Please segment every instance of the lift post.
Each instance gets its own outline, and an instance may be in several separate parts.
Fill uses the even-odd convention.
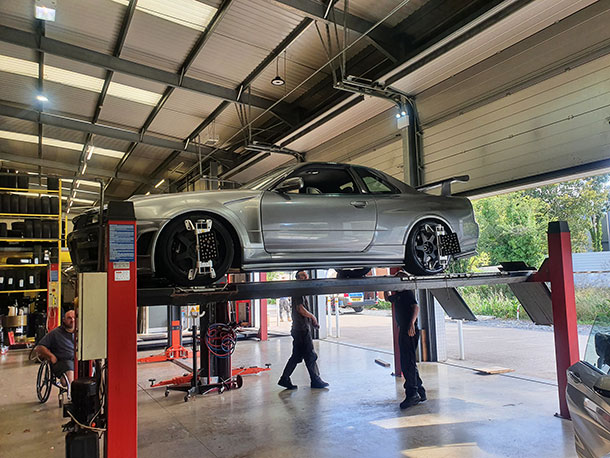
[[[132,202],[108,202],[108,221],[106,227],[106,254],[108,278],[107,303],[107,380],[106,384],[107,402],[106,457],[137,457],[137,278],[136,255],[136,223]]]
[[[163,353],[137,359],[138,363],[148,363],[170,361],[177,359],[186,359],[192,357],[192,351],[186,348],[182,344],[182,331],[181,308],[178,306],[168,305],[167,322],[167,331],[168,345]]]
[[[548,223],[548,237],[549,257],[543,268],[542,275],[546,275],[551,284],[551,293],[553,317],[556,360],[560,410],[559,417],[566,419],[570,419],[566,398],[567,378],[567,368],[579,361],[579,351],[574,281],[570,232],[567,222],[562,221]]]

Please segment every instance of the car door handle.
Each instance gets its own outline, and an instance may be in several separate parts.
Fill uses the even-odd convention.
[[[579,373],[571,371],[568,371],[568,373],[575,383],[582,383],[582,379],[579,374]]]
[[[362,208],[366,207],[368,203],[365,201],[353,201],[349,203],[356,208]]]

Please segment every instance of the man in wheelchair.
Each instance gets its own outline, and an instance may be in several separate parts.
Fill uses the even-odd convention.
[[[54,375],[64,384],[62,375],[65,374],[68,381],[71,385],[74,377],[74,363],[75,345],[74,341],[75,319],[75,314],[72,309],[71,311],[66,312],[62,320],[62,325],[54,329],[42,338],[35,350],[41,359],[48,360],[51,364],[51,368]]]

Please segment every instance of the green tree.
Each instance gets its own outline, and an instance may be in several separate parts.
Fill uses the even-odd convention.
[[[540,217],[548,221],[564,220],[568,222],[571,231],[573,252],[601,251],[602,227],[601,223],[603,215],[609,208],[610,191],[609,187],[610,175],[606,174],[532,189],[524,191],[525,195],[545,202],[547,210]]]
[[[534,267],[538,267],[546,255],[546,224],[541,216],[547,210],[546,204],[539,199],[530,197],[520,191],[475,201],[473,205],[480,230],[478,251],[487,254],[489,261],[492,265],[505,261],[523,261]]]

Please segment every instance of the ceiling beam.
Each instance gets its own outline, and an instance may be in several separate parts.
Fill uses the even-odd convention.
[[[195,154],[199,153],[198,146],[191,143],[185,147],[185,142],[164,139],[159,137],[148,135],[141,135],[137,132],[96,124],[92,124],[89,122],[42,112],[26,108],[20,108],[13,106],[0,104],[0,116],[5,116],[43,124],[87,133],[130,142],[138,142],[143,144]],[[219,150],[201,145],[201,152],[207,154],[214,150],[217,158],[232,163],[236,156],[234,153],[223,150]]]
[[[305,31],[314,21],[309,18],[305,18],[279,43],[273,51],[260,62],[257,66],[242,82],[236,89],[238,91],[247,87],[276,59],[297,39],[302,35]],[[188,136],[189,142],[193,140],[222,113],[232,103],[224,101]],[[158,177],[161,172],[166,169],[176,157],[176,150],[150,175],[154,178]],[[133,193],[136,194],[143,191],[144,186],[141,186]],[[210,156],[211,160],[218,158],[214,153],[214,157]]]
[[[311,18],[306,18],[297,25],[276,47],[267,57],[260,62],[257,66],[241,83],[236,89],[245,88],[249,86],[265,69],[269,65],[276,59],[314,22]],[[224,101],[189,135],[189,139],[194,139],[224,111],[231,103]]]
[[[233,0],[224,0],[216,12],[214,16],[185,59],[177,75],[183,76],[188,71],[197,57],[224,16],[230,5]],[[166,89],[162,97],[146,119],[140,130],[140,135],[144,135],[147,131],[152,123],[176,88],[169,85]],[[129,158],[137,146],[138,142],[132,142],[123,157],[117,165],[115,170],[117,174]],[[106,189],[110,184],[112,179],[106,184]],[[131,0],[134,4],[136,0]]]
[[[289,7],[317,21],[321,21],[332,25],[336,23],[339,26],[343,27],[344,21],[346,21],[346,28],[361,35],[365,35],[375,46],[380,51],[392,60],[396,61],[398,57],[390,44],[393,34],[393,29],[382,24],[380,24],[371,30],[375,23],[349,13],[346,16],[343,11],[336,8],[331,8],[313,0],[275,0],[276,2]]]
[[[5,26],[0,25],[0,41],[58,56],[121,73],[127,74],[173,87],[180,88],[231,102],[247,105],[266,110],[274,105],[277,101],[242,92],[238,99],[238,91],[233,89],[134,62],[42,36],[38,33],[29,32]],[[287,104],[279,102],[271,111],[283,116],[292,117],[292,108]]]
[[[77,173],[80,168],[79,164],[75,162],[67,163],[33,157],[13,154],[0,150],[0,160],[15,163],[30,165],[47,168],[62,170],[69,172]],[[154,185],[155,183],[151,182],[151,178],[147,176],[140,176],[122,172],[117,175],[112,171],[98,168],[88,167],[87,169],[88,175],[92,175],[104,178],[116,178],[129,181]]]
[[[125,13],[119,34],[112,56],[119,57],[122,51],[133,16],[135,12],[137,0],[130,0],[129,4]],[[104,84],[98,98],[98,100],[92,122],[97,124],[111,80],[114,74],[113,70],[107,70]]]

